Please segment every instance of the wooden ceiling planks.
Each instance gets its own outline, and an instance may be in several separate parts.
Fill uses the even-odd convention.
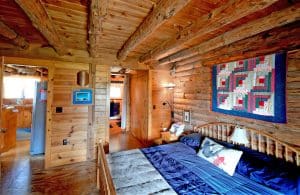
[[[190,3],[191,0],[161,0],[153,9],[131,36],[129,38],[118,52],[117,57],[121,60],[125,59],[132,50],[155,31],[161,26],[163,25],[170,19],[179,12],[186,6]]]
[[[195,39],[202,37],[226,26],[242,18],[267,7],[271,5],[277,1],[275,0],[239,0],[235,1],[230,1],[209,13],[199,18],[191,25],[181,31],[179,35],[173,37],[162,44],[144,56],[141,57],[141,61],[147,61],[151,59],[155,59],[158,60],[171,54],[183,49],[193,46],[195,43]]]
[[[97,54],[99,55],[104,52],[99,48],[104,48],[114,50],[115,55],[117,52],[125,42],[137,28],[150,11],[152,7],[154,2],[149,0],[144,1],[130,0],[113,0],[108,2],[107,9],[107,13],[105,13],[105,17],[101,18],[101,29],[98,30],[98,44],[95,44],[94,48],[97,50]]]
[[[129,55],[130,57],[137,58],[141,57],[150,52],[160,45],[162,45],[165,41],[170,39],[174,37],[178,37],[179,32],[183,29],[188,27],[194,23],[196,19],[210,12],[214,9],[227,2],[229,0],[215,0],[209,1],[197,0],[192,1],[177,14],[170,19],[165,24],[158,28],[152,36],[150,36],[134,49]],[[141,50],[143,54],[141,56]]]
[[[31,21],[34,27],[38,29],[42,35],[46,38],[50,45],[52,45],[55,49],[57,53],[61,55],[68,54],[68,50],[65,48],[64,43],[60,40],[60,36],[57,33],[53,23],[52,22],[51,18],[48,14],[43,5],[41,1],[35,1],[19,0],[15,0],[15,1],[23,10]]]
[[[84,50],[87,50],[88,46],[87,45],[88,34],[87,29],[87,21],[88,15],[86,2],[78,1],[54,0],[43,0],[43,3],[54,24],[57,31],[65,45],[68,48]]]
[[[170,63],[196,58],[200,55],[198,51],[205,47],[204,52],[213,48],[211,44],[206,42],[226,34],[234,28],[240,29],[240,27],[253,21],[272,15],[276,12],[290,6],[296,7],[300,5],[287,0],[192,0],[184,1],[178,0],[174,1],[168,0],[90,0],[36,0],[43,6],[50,19],[54,30],[63,46],[63,51],[79,50],[86,53],[94,47],[94,55],[89,55],[98,58],[105,55],[114,56],[118,55],[121,60],[128,58],[144,61],[152,60],[156,63],[163,65]],[[42,48],[49,44],[55,46],[51,40],[46,40],[41,33],[34,28],[31,21],[15,2],[11,0],[0,0],[0,20],[31,44],[40,44]],[[139,30],[155,10],[159,10],[159,6],[165,2],[176,7],[175,12],[170,6],[166,6],[166,10],[171,9],[171,17],[167,20],[161,19],[163,22],[152,25],[144,25],[145,30],[140,33],[139,37],[135,35]],[[88,28],[90,20],[90,2],[106,2],[106,8],[101,4],[97,9],[105,10],[102,17],[98,15],[95,19],[95,32],[88,34],[92,30]],[[17,48],[8,44],[7,41],[1,41],[0,48]],[[23,0],[14,0],[18,2],[32,2]],[[56,36],[52,32],[50,36]],[[73,56],[77,59],[81,56]],[[175,4],[180,1],[182,4]],[[161,13],[167,12],[164,9]],[[77,52],[70,55],[77,55]],[[90,40],[94,38],[94,43]],[[130,45],[130,40],[134,40]],[[225,36],[230,40],[231,37]],[[115,59],[112,63],[116,63]]]
[[[31,43],[39,43],[43,45],[47,45],[47,42],[41,34],[32,26],[31,22],[27,17],[25,13],[18,6],[14,1],[10,0],[0,0],[0,20],[2,21],[8,26],[21,36],[25,38],[25,40]]]

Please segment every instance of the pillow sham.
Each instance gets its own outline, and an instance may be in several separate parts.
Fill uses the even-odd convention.
[[[201,139],[201,134],[199,133],[192,133],[181,137],[179,140],[181,142],[197,151],[198,151],[199,147],[200,147]]]
[[[241,157],[243,152],[241,151],[236,150],[227,148],[221,145],[206,137],[201,145],[201,147],[197,155],[202,158],[208,161],[224,171],[225,172],[231,176],[235,173],[235,169]]]
[[[273,156],[257,151],[241,145],[236,145],[214,139],[211,139],[216,142],[228,148],[232,148],[237,149],[243,151],[243,153],[236,168],[236,172],[252,180],[262,184],[266,186],[281,192],[285,194],[300,194],[300,168],[293,164],[277,158]]]

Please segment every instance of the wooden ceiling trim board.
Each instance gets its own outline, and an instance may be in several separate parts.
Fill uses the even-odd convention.
[[[87,51],[81,50],[69,49],[73,56],[61,56],[57,54],[53,48],[47,47],[41,48],[40,46],[30,45],[30,49],[26,50],[21,50],[17,48],[11,49],[0,49],[0,56],[6,56],[6,58],[10,59],[11,63],[22,64],[26,64],[35,60],[40,61],[44,60],[49,61],[54,61],[80,63],[91,63],[111,65],[121,66],[125,68],[135,69],[139,69],[144,70],[149,69],[149,67],[143,63],[138,63],[137,59],[133,59],[129,58],[122,62],[118,60],[114,54],[110,54],[106,53],[100,54],[98,58],[93,58],[89,57],[89,53]]]
[[[59,55],[63,55],[68,54],[68,52],[65,47],[57,32],[51,19],[49,16],[40,0],[35,1],[21,0],[15,0],[15,1],[23,10],[29,18],[31,21],[34,27],[38,29],[43,35],[49,43],[52,47],[53,46],[56,51]]]
[[[202,54],[214,49],[227,45],[255,35],[265,31],[291,23],[299,20],[300,14],[300,3],[296,4],[282,10],[277,11],[265,17],[252,21],[234,29],[216,37],[191,48],[183,50],[158,61],[162,65],[182,60],[193,56],[198,54]]]
[[[25,40],[25,38],[19,35],[12,29],[5,24],[0,20],[0,35],[10,40],[12,43],[13,44],[23,49],[27,49],[29,47],[29,43]]]
[[[175,15],[187,5],[189,4],[191,0],[161,0],[158,4],[152,11],[145,19],[132,35],[125,43],[118,53],[117,55],[118,59],[123,60],[124,60],[131,51],[135,48],[144,40],[149,36],[158,28],[161,26],[171,18]]]
[[[105,18],[108,13],[108,0],[91,0],[90,7],[90,13],[89,18],[90,16],[89,22],[90,20],[88,33],[89,35],[89,52],[92,58],[93,57],[97,57],[97,51],[96,47],[97,45],[101,45],[101,33],[103,30],[103,26],[102,28],[104,18]]]
[[[140,58],[140,62],[145,62],[154,59],[158,60],[171,54],[188,47],[187,46],[186,43],[190,42],[200,37],[210,33],[225,26],[246,16],[263,9],[271,5],[278,0],[231,0],[224,5],[201,17],[197,20],[190,26],[184,29],[175,36],[161,44],[155,49]]]

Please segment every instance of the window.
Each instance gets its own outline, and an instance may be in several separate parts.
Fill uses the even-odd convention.
[[[35,89],[35,82],[40,81],[40,79],[38,78],[30,77],[10,76],[6,76],[3,78],[4,92],[4,98],[8,99],[23,98],[27,99],[31,99],[34,97]]]
[[[123,84],[115,83],[111,83],[110,92],[110,98],[113,99],[120,99],[122,98]]]

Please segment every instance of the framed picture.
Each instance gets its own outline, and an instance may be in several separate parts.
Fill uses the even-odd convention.
[[[83,88],[81,89],[74,89],[72,95],[72,104],[75,105],[89,105],[93,104],[93,90],[89,88]]]
[[[191,119],[190,112],[190,110],[184,110],[183,113],[183,121],[187,123],[190,123]]]

